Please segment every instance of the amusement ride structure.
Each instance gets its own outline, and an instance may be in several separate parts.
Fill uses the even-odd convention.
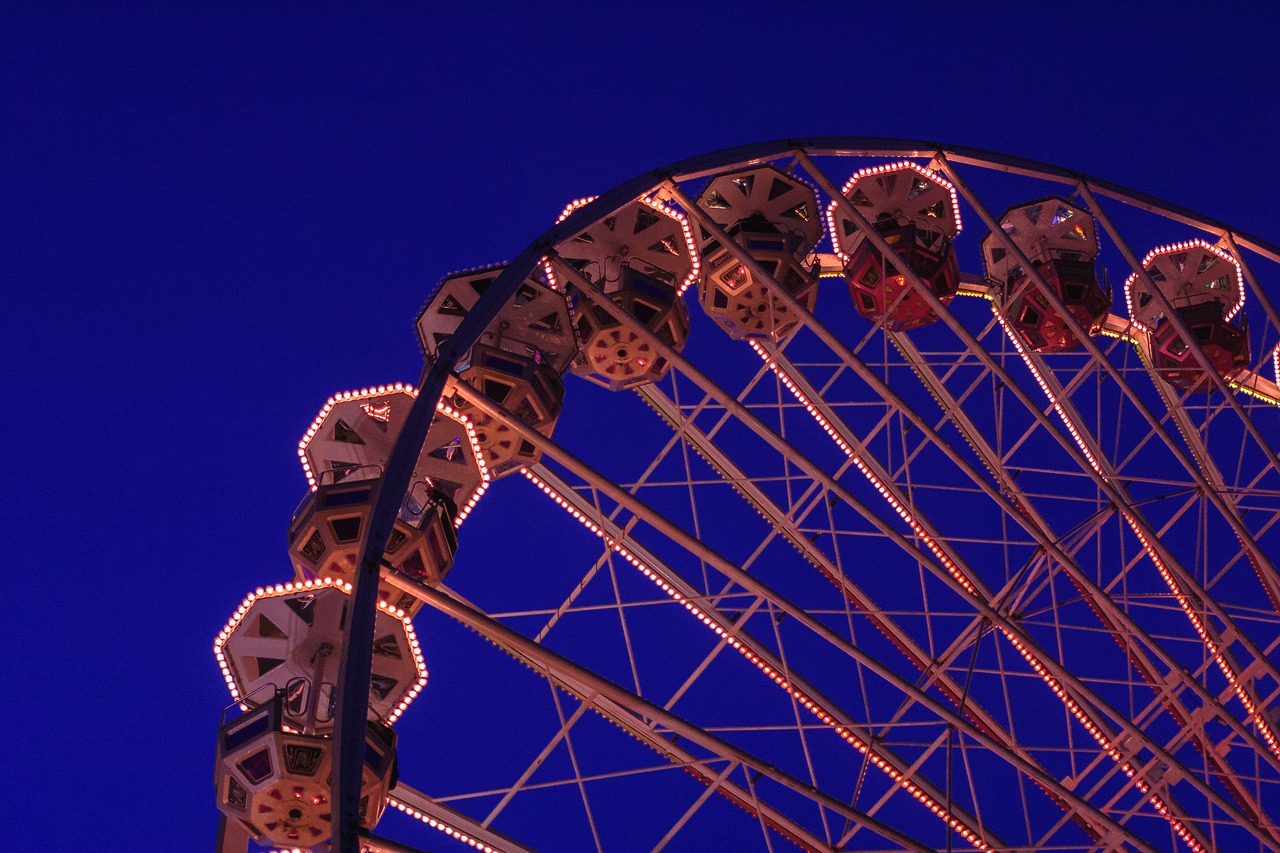
[[[568,206],[556,224],[508,263],[445,276],[415,319],[426,362],[419,385],[385,384],[334,395],[306,431],[298,450],[309,487],[286,532],[293,573],[249,594],[214,643],[232,697],[217,738],[216,800],[223,817],[220,851],[592,850],[1233,851],[1280,850],[1280,457],[1280,316],[1267,293],[1280,275],[1280,250],[1223,224],[1102,180],[1019,158],[919,141],[825,138],[758,144],[684,160]],[[420,721],[410,705],[433,694],[427,667],[452,654],[470,656]],[[489,490],[527,510],[465,523]],[[418,737],[432,743],[429,763],[399,761]]]

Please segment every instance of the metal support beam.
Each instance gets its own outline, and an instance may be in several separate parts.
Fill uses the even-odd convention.
[[[571,267],[552,256],[558,272],[594,304],[643,337],[657,353],[706,392],[712,394],[720,405],[785,455],[809,476],[819,480],[834,494],[870,521],[879,531],[925,565],[962,597],[971,596],[970,591],[934,562],[911,541],[854,498],[819,467],[795,451],[735,399],[689,364],[681,355],[659,339]],[[1112,724],[1124,732],[1133,743],[1142,745],[1169,768],[1176,768],[1179,776],[1229,813],[1237,813],[1232,806],[1190,770],[1127,718],[1104,702],[1087,686],[1043,651],[1024,629],[990,606],[986,598],[969,598],[975,608],[1010,638],[1016,638],[1020,648],[1035,655],[1037,671],[1054,679],[1064,699],[1084,713],[1090,705],[1111,720],[1109,725],[1091,713],[1090,724],[1111,743],[1118,742]],[[633,497],[622,492],[585,465],[579,470],[566,466],[621,503],[638,504]],[[686,548],[700,554],[706,551],[703,545],[660,517],[649,519],[652,524]],[[517,423],[510,424],[521,436],[563,463],[566,457],[548,449],[556,447],[543,437]],[[1141,764],[1131,752],[1125,758],[1133,760],[1134,774],[1142,781]],[[1189,833],[1199,834],[1189,817],[1183,824]],[[792,310],[802,317],[808,313],[801,306],[793,305]],[[703,557],[723,572],[733,568],[721,568],[712,557]],[[1161,809],[1172,808],[1169,799],[1162,797]],[[756,264],[749,256],[736,258],[742,262]],[[1241,815],[1242,826],[1252,825]],[[726,242],[731,249],[738,245],[733,241]],[[1166,770],[1155,773],[1163,778]]]
[[[734,148],[678,162],[642,175],[615,188],[552,228],[522,252],[502,274],[424,373],[417,399],[397,441],[377,496],[368,534],[363,543],[355,582],[355,596],[339,676],[333,783],[334,818],[333,843],[337,853],[358,853],[358,804],[368,694],[371,646],[379,564],[394,518],[408,485],[412,464],[422,446],[445,380],[459,356],[469,350],[490,320],[549,249],[609,211],[657,187],[664,180],[674,176],[684,179],[714,173],[730,165],[761,163],[797,150],[801,157],[832,155],[928,156],[943,150],[951,160],[1080,186],[1221,236],[1279,263],[1280,249],[1250,236],[1229,231],[1224,225],[1132,190],[1055,167],[974,149],[908,140],[890,140],[849,137],[822,137],[805,140],[784,140]],[[1276,673],[1263,656],[1254,665],[1276,679]],[[1274,463],[1276,453],[1255,435]],[[1255,430],[1245,415],[1246,429]]]
[[[677,201],[698,224],[726,247],[737,262],[745,267],[756,280],[769,281],[770,276],[723,228],[692,202],[674,182],[666,181],[663,190],[665,195]],[[796,300],[784,288],[776,287],[775,294],[851,367],[862,377],[877,387],[886,400],[895,396],[868,370]],[[965,572],[961,579],[968,592],[989,601],[991,596],[982,586],[981,581],[946,544],[945,540],[932,529],[927,521],[917,515],[912,524],[921,528],[917,532],[932,540],[931,550],[940,549],[946,552],[944,559]],[[830,181],[799,151],[796,158],[807,163],[806,167],[842,205],[842,212],[853,220],[863,232],[865,238],[874,242],[883,254],[890,256],[892,252],[883,239],[830,183]],[[909,502],[883,473],[878,471],[873,459],[862,463],[856,458],[858,443],[849,439],[844,448],[882,494],[887,489],[892,495],[890,500],[896,507],[907,506]],[[935,311],[953,323],[953,319],[915,274],[907,269],[907,277],[915,288],[926,296]],[[1018,643],[1024,658],[1029,651],[1035,655],[1034,645]],[[1199,834],[1195,826],[1183,821],[1184,831],[1194,835]],[[951,448],[936,438],[935,443],[947,453]],[[1162,796],[1164,809],[1172,807],[1167,794]],[[1036,655],[1036,664],[1043,665],[1044,655]],[[983,350],[978,355],[990,361],[990,355]],[[917,416],[912,418],[913,423],[921,425]],[[1008,513],[1018,521],[1019,514]],[[1053,546],[1044,540],[1041,532],[1042,544]],[[982,486],[981,477],[973,480]],[[903,403],[897,398],[900,408]],[[1207,843],[1202,837],[1200,843]],[[980,350],[980,346],[970,348]]]
[[[829,561],[808,539],[798,533],[790,519],[722,451],[692,424],[684,421],[679,428],[696,449],[720,469],[730,483],[743,492],[745,498],[827,575],[838,588],[927,674],[929,682],[937,682],[977,724],[935,702],[922,692],[925,685],[908,683],[882,663],[841,638],[830,635],[825,637],[834,647],[899,690],[910,702],[923,704],[949,724],[992,751],[1006,753],[1006,760],[1072,809],[1104,839],[1125,831],[1060,785],[972,697],[961,703],[963,689],[903,630]],[[609,537],[624,544],[669,583],[682,583],[677,573],[646,550],[619,526],[597,519]],[[810,622],[807,614],[764,584],[750,591],[764,596],[782,612],[802,623]],[[678,408],[650,385],[639,391],[666,418],[679,422]],[[597,511],[586,498],[562,483],[557,491],[579,512],[592,519]],[[540,465],[534,473],[542,479],[553,479],[553,475]],[[792,680],[799,682],[793,665],[790,671]],[[1146,849],[1144,843],[1137,842],[1138,849]]]
[[[421,820],[435,821],[443,827],[451,828],[499,853],[535,853],[532,849],[481,824],[468,815],[436,801],[420,791],[400,781],[389,793],[388,800],[391,805],[416,817],[421,814]]]
[[[549,458],[554,460],[633,513],[642,515],[648,523],[666,536],[751,592],[786,601],[675,525],[540,434],[513,419],[509,425],[523,439],[530,442]],[[1247,828],[1252,825],[1215,791],[1200,780],[1196,773],[1183,765],[1124,715],[1109,706],[1073,675],[1045,654],[1041,665],[1073,699],[1079,708],[1086,702],[1096,708],[1124,733],[1124,738],[1109,734],[1109,742],[1130,744],[1124,755],[1140,779],[1143,775],[1142,764],[1136,757],[1136,748],[1147,748],[1158,761],[1147,765],[1162,779],[1171,768],[1182,779]],[[998,627],[1030,648],[1036,648],[1035,642],[1018,627],[981,601],[974,601],[975,606]],[[787,612],[818,635],[838,646],[841,641],[831,636],[832,632],[796,608]],[[463,388],[464,395],[473,404],[492,415],[509,418],[500,408],[473,390]],[[661,351],[662,356],[671,358],[678,367],[681,358],[672,351]],[[1106,731],[1109,725],[1096,717],[1090,723]],[[1187,831],[1198,835],[1194,823],[1184,822]],[[1172,808],[1171,800],[1166,795],[1161,797],[1164,808]],[[1255,826],[1250,830],[1262,840],[1262,835]],[[839,491],[838,484],[828,483],[829,487]]]
[[[926,853],[932,848],[789,775],[779,769],[716,737],[678,716],[630,692],[507,627],[455,597],[448,590],[430,587],[402,574],[398,580],[414,588],[414,594],[434,608],[481,634],[555,683],[590,702],[610,719],[682,765],[696,766],[705,762],[690,755],[671,739],[660,734],[659,728],[679,736],[723,759],[739,763],[906,849]],[[768,810],[768,818],[819,850],[829,848],[826,844],[779,812]],[[721,786],[750,803],[751,795],[722,781]]]
[[[1209,608],[1219,620],[1224,622],[1235,640],[1249,649],[1256,662],[1266,670],[1274,670],[1269,661],[1256,650],[1248,636],[1234,629],[1234,622],[1204,592],[1176,558],[1166,548],[1116,477],[1097,440],[1084,427],[1070,400],[1066,398],[1052,373],[1036,375],[1080,448],[1073,456],[1085,455],[1082,472],[1091,475],[1100,489],[1125,510],[1125,516],[1154,563],[1196,597],[1197,605]],[[913,271],[907,269],[903,271],[907,280],[938,315],[961,339],[975,356],[994,373],[1025,406],[1030,413],[1047,426],[1045,416],[1007,372],[945,307]],[[796,155],[814,179],[833,197],[841,210],[878,249],[886,258],[894,252],[865,218],[802,151]],[[1215,628],[1183,607],[1193,625],[1223,652],[1223,667],[1232,667]],[[990,215],[954,172],[949,172],[966,199],[986,217]],[[1026,259],[993,219],[988,223],[995,234],[1004,239],[1015,258]],[[1267,722],[1254,718],[1260,729],[1268,733]],[[1039,285],[1048,291],[1042,280]]]
[[[1182,607],[1193,626],[1211,644],[1227,678],[1235,684],[1239,670],[1216,628],[1193,612],[1197,607],[1206,609],[1225,625],[1225,634],[1244,646],[1258,665],[1280,685],[1280,675],[1252,641],[1200,586],[1196,580],[1168,550],[1129,496],[1126,487],[1118,479],[1096,438],[1084,426],[1069,397],[1037,354],[1029,352],[1014,339],[1015,345],[1041,384],[1044,392],[1088,458],[1086,473],[1093,473],[1098,486],[1122,508],[1126,519],[1179,600],[1185,601],[1188,593],[1195,598]],[[1087,346],[1097,347],[1051,289],[1035,271],[1031,264],[943,156],[937,157],[947,175],[1012,256],[1022,264],[1043,295],[1062,312],[1064,320]],[[1272,752],[1280,754],[1268,723],[1251,712],[1250,716],[1266,740]],[[1094,210],[1113,238],[1123,247],[1123,241],[1100,210]],[[866,220],[843,199],[842,212],[864,225]],[[1205,486],[1207,493],[1213,493],[1193,464],[1184,461],[1184,467]],[[1237,532],[1244,542],[1252,541],[1252,537],[1235,516]],[[1132,401],[1138,397],[1118,373],[1116,379]],[[1081,189],[1092,207],[1096,207],[1096,199],[1083,184]],[[1245,705],[1251,708],[1257,707],[1257,698],[1241,695]],[[1228,521],[1232,521],[1235,514],[1220,501],[1219,505]],[[1098,350],[1098,357],[1105,368],[1114,369]],[[1001,378],[1013,386],[1007,374],[1000,368]],[[927,300],[933,296],[920,284],[921,291]],[[1238,694],[1248,689],[1242,686],[1237,689]],[[866,224],[866,232],[875,231]]]

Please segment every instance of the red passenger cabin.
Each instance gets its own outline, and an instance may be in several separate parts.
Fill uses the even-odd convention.
[[[1094,220],[1088,212],[1063,199],[1052,197],[1009,208],[1000,216],[1000,227],[1008,242],[996,233],[988,233],[981,244],[988,278],[1000,288],[1002,314],[1028,347],[1037,352],[1063,352],[1078,349],[1082,343],[1063,315],[1068,312],[1089,335],[1094,333],[1109,314],[1112,298],[1099,283],[1095,262],[1099,249]],[[1009,241],[1031,262],[1031,270],[1053,294],[1046,296],[1008,245]]]
[[[1198,239],[1155,249],[1142,262],[1144,275],[1132,274],[1126,282],[1126,300],[1133,328],[1146,337],[1152,366],[1162,380],[1187,393],[1209,393],[1215,386],[1212,376],[1205,371],[1194,350],[1198,347],[1214,370],[1229,382],[1248,366],[1250,352],[1247,323],[1235,321],[1244,305],[1241,268],[1236,260],[1224,250]],[[1156,287],[1189,330],[1192,339],[1185,338],[1165,312],[1163,304],[1151,290]]]
[[[860,170],[851,177],[842,191],[845,197],[896,255],[887,259],[868,233],[834,201],[828,208],[828,216],[836,251],[844,262],[844,272],[856,310],[864,317],[896,333],[936,322],[938,314],[907,277],[913,273],[945,306],[959,290],[959,270],[952,241],[961,228],[955,191],[949,182],[911,162],[903,162]]]
[[[1206,302],[1176,309],[1215,370],[1228,380],[1249,366],[1249,341],[1247,323],[1238,325],[1228,322],[1225,316],[1226,306],[1219,302]],[[1190,347],[1170,322],[1161,322],[1151,337],[1152,362],[1162,379],[1172,385],[1190,393],[1205,393],[1213,390],[1213,382],[1201,367]]]

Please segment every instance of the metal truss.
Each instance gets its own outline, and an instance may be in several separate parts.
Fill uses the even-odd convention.
[[[549,842],[505,830],[545,802],[594,849],[677,849],[709,825],[728,827],[724,845],[815,850],[1280,850],[1275,801],[1280,792],[1280,666],[1280,545],[1280,393],[1268,362],[1280,342],[1280,318],[1265,290],[1280,272],[1280,249],[1221,224],[1129,189],[1068,170],[973,149],[906,140],[824,139],[770,142],[697,157],[643,175],[578,208],[522,252],[497,279],[428,369],[390,465],[363,553],[344,653],[334,780],[335,851],[411,849],[356,831],[375,593],[382,551],[436,403],[454,364],[530,272],[547,263],[578,297],[644,339],[671,367],[663,381],[610,398],[594,387],[591,411],[574,412],[575,385],[556,442],[529,428],[463,382],[457,392],[538,450],[543,460],[500,485],[563,509],[572,557],[518,555],[487,575],[465,561],[469,523],[450,588],[393,581],[521,664],[522,727],[512,753],[524,769],[481,788],[445,790],[428,767],[405,767],[432,796],[400,784],[391,804],[472,848],[521,852]],[[1027,270],[1033,268],[990,211],[1054,192],[1080,199],[1108,239],[1103,263],[1115,275],[1147,275],[1125,236],[1134,223],[1205,234],[1241,261],[1250,295],[1251,369],[1229,378],[1210,370],[1212,394],[1188,395],[1162,382],[1145,341],[1116,307],[1093,339],[1037,272],[1024,283],[1060,313],[1083,346],[1077,353],[1034,353],[1002,315],[1002,295],[975,270],[971,242],[960,296],[947,305],[910,269],[904,281],[940,318],[927,328],[897,333],[859,319],[830,281],[809,311],[693,200],[711,175],[766,162],[809,182],[887,258],[894,250],[828,175],[906,157],[955,185],[968,223],[981,222]],[[801,325],[785,339],[733,341],[701,319],[683,352],[658,338],[558,255],[556,247],[638,197],[674,207],[775,294]],[[665,797],[630,801],[645,825],[620,836],[609,791],[651,791],[660,778]],[[1203,369],[1212,364],[1167,299],[1162,305]],[[1026,196],[987,195],[990,174],[1027,183]],[[543,582],[504,589],[501,577],[527,565]],[[841,272],[829,254],[808,259],[827,276]],[[599,641],[570,660],[585,634]],[[612,745],[619,730],[637,750]]]

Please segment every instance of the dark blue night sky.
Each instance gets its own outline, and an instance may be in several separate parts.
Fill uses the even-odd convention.
[[[247,590],[289,577],[284,528],[306,486],[294,448],[315,413],[332,392],[417,378],[421,363],[411,319],[443,274],[511,258],[551,223],[568,200],[602,191],[661,164],[724,147],[768,139],[839,134],[940,140],[1028,157],[1123,183],[1279,243],[1275,44],[1280,15],[1267,4],[971,4],[768,3],[506,4],[225,2],[109,3],[9,0],[0,4],[0,339],[6,435],[3,524],[10,610],[3,624],[4,840],[41,851],[211,850],[218,821],[210,786],[215,726],[227,697],[209,645]],[[505,530],[501,512],[550,512],[523,506],[527,485],[501,482],[464,529],[456,574],[485,569],[466,563],[467,529]],[[405,719],[404,743],[467,738],[465,714],[438,713],[462,734],[432,727],[431,685]],[[450,637],[476,644],[466,632],[444,628],[423,638],[434,680],[466,677],[447,657]],[[405,758],[403,778],[430,792],[432,768]],[[506,702],[498,668],[474,688],[488,702]],[[437,850],[437,836],[416,829],[415,843]],[[557,544],[530,532],[545,555]]]

